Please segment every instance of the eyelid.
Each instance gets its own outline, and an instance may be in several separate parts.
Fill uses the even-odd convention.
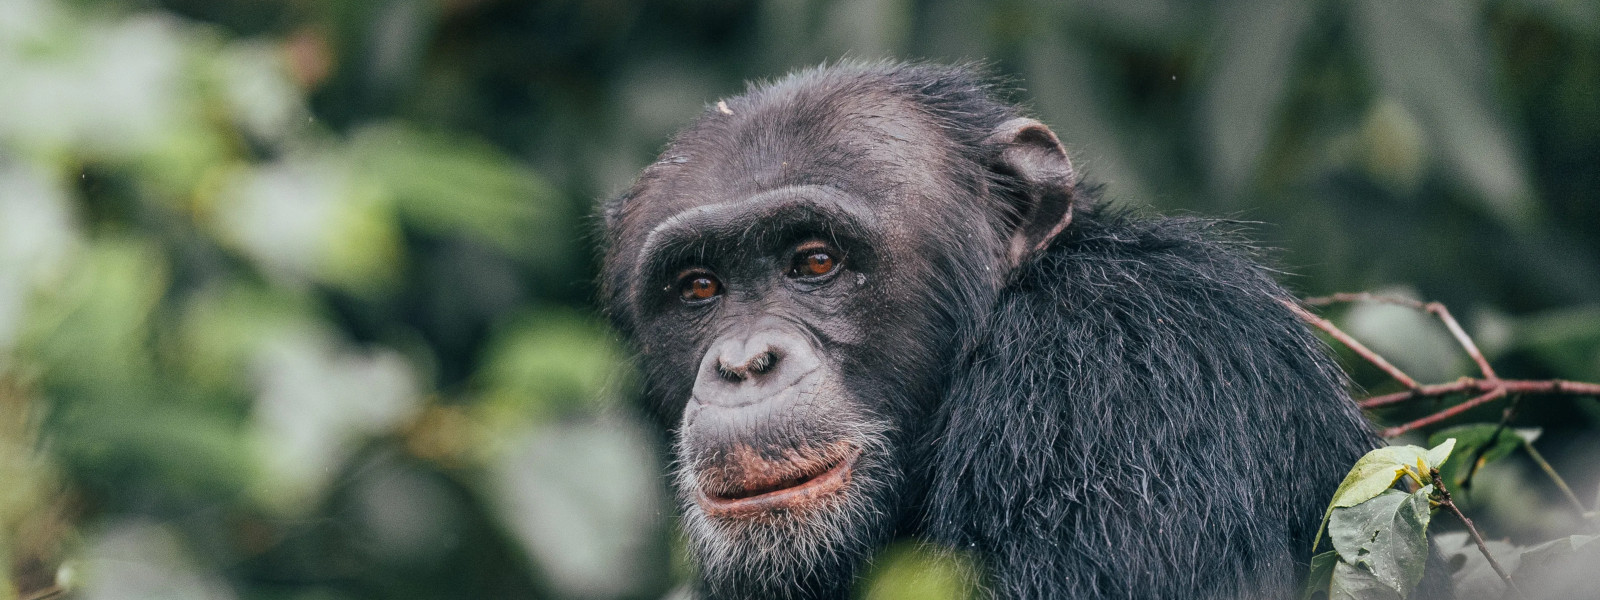
[[[820,250],[825,250],[837,254],[837,250],[835,250],[833,246],[822,240],[811,240],[801,244],[795,248],[795,253],[798,254]]]

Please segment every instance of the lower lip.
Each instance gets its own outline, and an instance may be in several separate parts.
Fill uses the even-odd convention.
[[[707,515],[715,517],[749,517],[780,510],[791,510],[819,503],[840,491],[848,484],[858,453],[852,453],[826,471],[798,485],[753,496],[733,499],[711,497],[702,491],[697,499]]]

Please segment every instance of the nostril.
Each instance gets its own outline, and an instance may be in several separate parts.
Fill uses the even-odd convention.
[[[720,361],[714,367],[719,378],[730,383],[737,383],[742,381],[745,377],[745,367],[736,367],[730,368]]]
[[[715,372],[719,379],[729,383],[740,383],[749,378],[765,375],[774,370],[779,361],[779,356],[776,352],[769,350],[758,354],[738,366],[733,366],[723,360],[716,361],[714,365]]]
[[[747,364],[746,369],[749,373],[756,375],[763,375],[769,372],[776,366],[779,356],[774,352],[769,350],[760,354],[755,357]]]

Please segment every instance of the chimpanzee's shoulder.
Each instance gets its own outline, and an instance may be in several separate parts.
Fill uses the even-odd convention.
[[[1249,224],[1240,221],[1192,216],[1157,215],[1101,200],[1097,188],[1079,185],[1079,201],[1070,225],[1050,246],[1016,271],[1010,289],[1072,297],[1134,294],[1148,299],[1181,296],[1196,302],[1274,302],[1289,296],[1274,277],[1280,273],[1269,267],[1270,255],[1249,238]]]

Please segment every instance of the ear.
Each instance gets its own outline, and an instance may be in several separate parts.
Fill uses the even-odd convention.
[[[1042,250],[1067,227],[1072,217],[1073,194],[1076,177],[1073,167],[1056,135],[1041,122],[1026,118],[1015,118],[1001,124],[984,142],[993,151],[991,169],[1018,179],[1018,189],[1009,191],[1007,199],[1015,216],[1008,247],[1008,257],[1012,267],[1020,265],[1030,254]]]

